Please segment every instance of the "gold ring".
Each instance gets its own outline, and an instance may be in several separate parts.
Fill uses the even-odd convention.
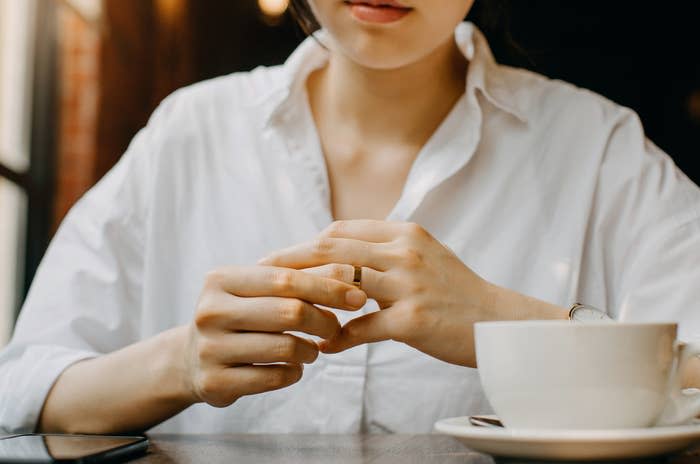
[[[354,273],[352,285],[356,286],[357,288],[361,288],[362,274],[362,267],[358,266],[353,266],[354,268]]]

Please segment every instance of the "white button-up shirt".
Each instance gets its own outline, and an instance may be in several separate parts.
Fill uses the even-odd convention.
[[[312,40],[306,40],[284,65],[231,75],[192,86],[173,94],[158,109],[115,168],[73,208],[56,235],[37,274],[10,345],[0,353],[0,429],[10,432],[32,430],[52,382],[71,363],[113,351],[191,320],[206,272],[221,265],[250,265],[273,250],[311,239],[331,222],[329,184],[319,140],[307,100],[304,82],[311,71],[325,64],[329,53]],[[495,63],[482,33],[466,22],[456,29],[456,41],[470,63],[465,93],[417,157],[399,199],[387,220],[419,222],[486,280],[565,307],[578,300],[605,309],[617,319],[678,321],[682,338],[692,338],[700,332],[700,191],[674,164],[670,158],[646,139],[636,114],[584,89]],[[337,355],[323,355],[306,369],[302,381],[286,389],[242,398],[225,410],[197,404],[155,428],[161,432],[254,432],[341,433],[367,431],[428,432],[441,417],[490,412],[476,370],[444,363],[398,342],[359,346]],[[342,323],[355,315],[338,311]],[[362,313],[376,310],[370,302]]]

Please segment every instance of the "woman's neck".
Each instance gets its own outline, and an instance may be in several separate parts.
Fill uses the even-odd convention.
[[[387,141],[420,145],[425,143],[464,92],[465,86],[467,61],[452,39],[419,61],[399,69],[383,70],[370,69],[359,65],[340,53],[332,53],[328,65],[310,76],[308,86],[314,112],[318,117],[327,118],[345,131],[350,132],[366,141],[380,143]]]

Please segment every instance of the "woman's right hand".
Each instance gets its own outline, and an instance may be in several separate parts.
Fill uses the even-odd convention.
[[[339,332],[340,326],[335,314],[313,304],[349,310],[357,310],[365,304],[367,298],[364,292],[347,283],[291,269],[261,266],[222,268],[208,273],[198,304],[194,321],[190,326],[185,359],[185,384],[191,395],[193,403],[204,402],[217,407],[226,407],[242,396],[274,390],[294,384],[301,378],[304,363],[316,361],[319,349],[314,341],[284,332],[294,331],[329,339]]]

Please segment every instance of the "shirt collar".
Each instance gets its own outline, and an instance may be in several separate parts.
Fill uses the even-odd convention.
[[[478,90],[496,107],[512,115],[522,122],[527,122],[527,117],[517,93],[518,88],[513,81],[510,69],[497,63],[483,33],[471,22],[463,22],[455,29],[455,40],[459,48],[469,62],[466,89],[467,94],[474,93]],[[277,118],[282,117],[293,104],[295,96],[304,95],[304,85],[309,75],[315,70],[325,65],[328,59],[328,51],[321,44],[326,36],[326,31],[322,30],[303,41],[287,60],[282,68],[283,77],[278,85],[262,96],[258,106],[264,109],[265,126],[272,124]]]
[[[478,90],[496,107],[512,115],[522,122],[527,122],[526,113],[522,107],[522,103],[517,94],[519,88],[513,78],[511,69],[496,62],[489,45],[484,35],[473,23],[463,22],[455,29],[455,41],[462,52],[469,62],[466,91],[468,94]]]

